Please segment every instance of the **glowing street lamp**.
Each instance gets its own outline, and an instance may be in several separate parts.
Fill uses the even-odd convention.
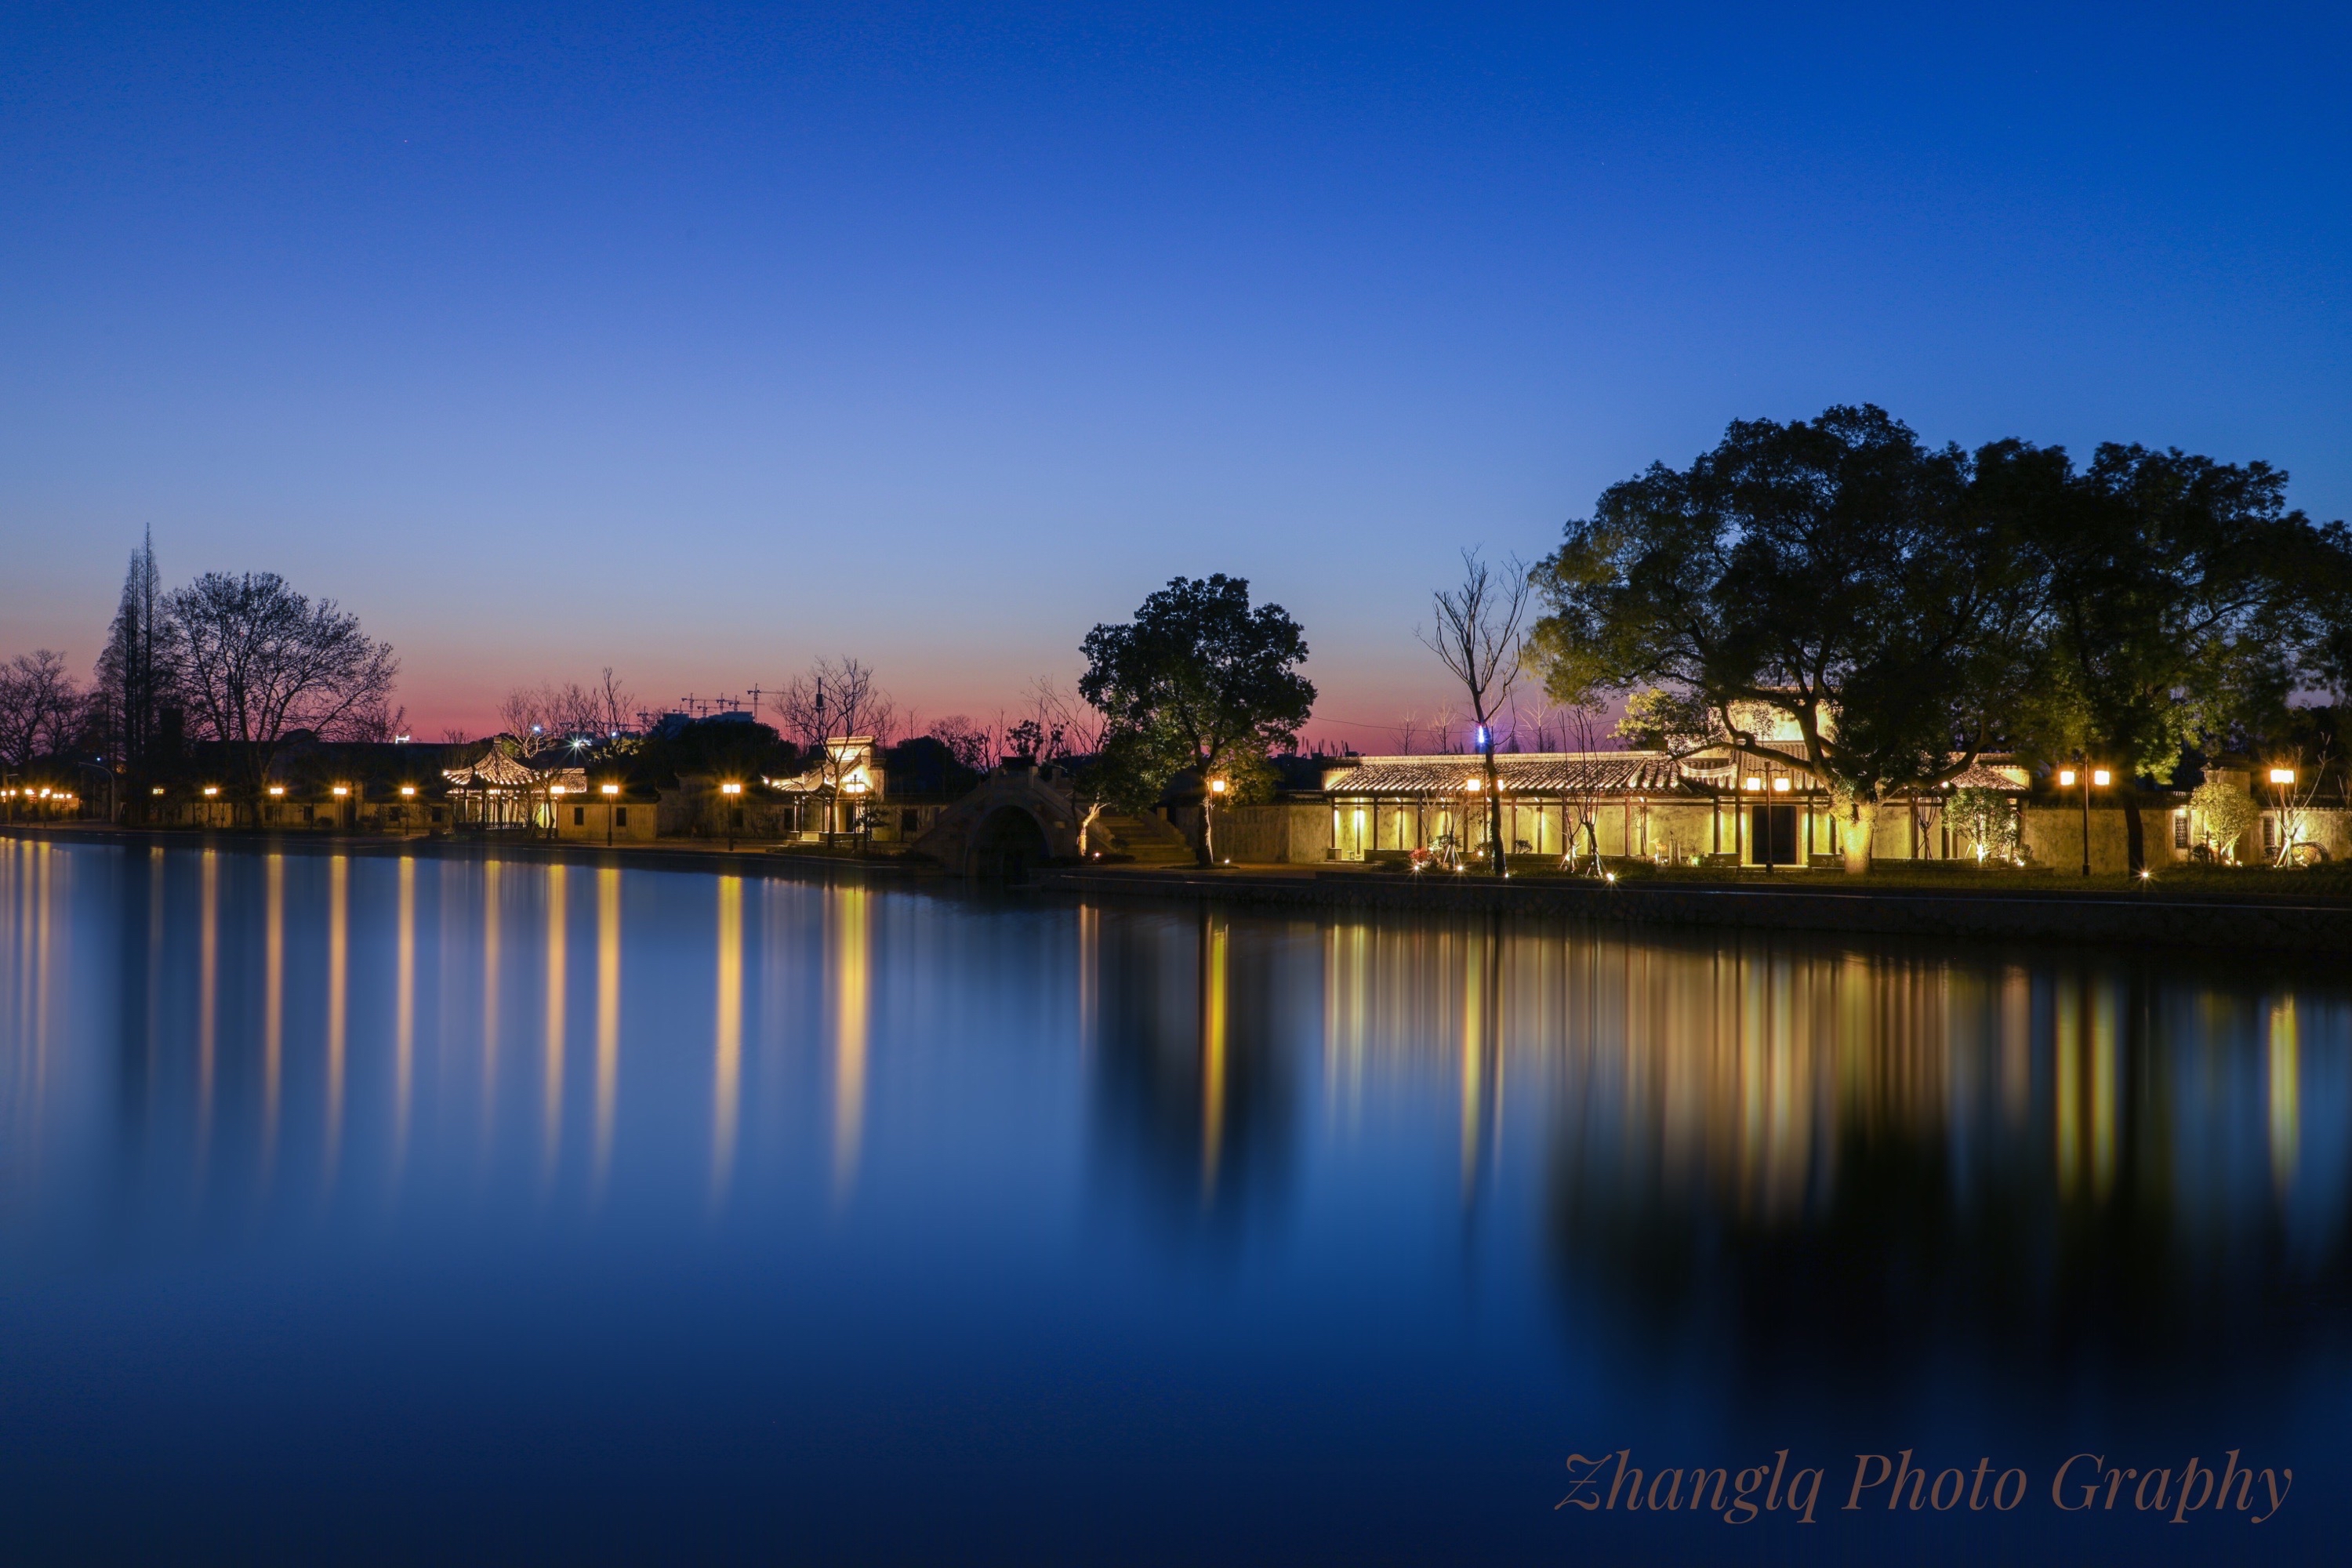
[[[2087,879],[2091,875],[2090,826],[2089,807],[2091,788],[2095,787],[2107,788],[2112,781],[2111,772],[2104,767],[2085,770],[2073,769],[2062,770],[2058,777],[2062,787],[2075,784],[2079,773],[2081,781],[2082,860],[2081,874]]]
[[[727,818],[727,847],[730,852],[733,847],[738,807],[736,804],[743,789],[740,782],[721,782],[719,787],[722,796],[726,797],[724,807]]]
[[[2294,810],[2295,804],[2294,787],[2297,779],[2296,770],[2289,766],[2274,766],[2267,769],[2267,780],[2273,787],[2276,810],[2278,854],[2277,864],[2283,867],[2292,863],[2294,846],[2300,837],[2299,813]]]
[[[601,792],[605,798],[607,812],[607,846],[611,847],[614,841],[614,826],[615,808],[615,798],[620,793],[620,785],[609,783],[600,786]]]

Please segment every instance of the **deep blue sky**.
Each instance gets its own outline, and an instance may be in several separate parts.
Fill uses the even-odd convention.
[[[1933,439],[2140,440],[2282,464],[2307,510],[2352,512],[2352,10],[1633,8],[1529,12],[841,8],[445,9],[415,4],[226,10],[17,4],[0,13],[0,655],[43,643],[94,657],[130,545],[152,523],[166,574],[268,567],[343,602],[402,649],[418,732],[483,724],[505,685],[615,667],[647,699],[772,683],[821,652],[862,654],[920,714],[990,710],[1171,574],[1244,574],[1307,625],[1325,734],[1443,700],[1413,627],[1461,544],[1538,554],[1604,485],[1657,458],[1685,463],[1736,416],[1807,416],[1832,401],[1879,401]]]

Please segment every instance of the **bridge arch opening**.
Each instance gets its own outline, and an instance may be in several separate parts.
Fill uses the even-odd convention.
[[[978,878],[1012,884],[1025,883],[1031,871],[1047,863],[1052,855],[1045,830],[1031,813],[1014,805],[999,806],[983,820],[972,841],[971,871]]]

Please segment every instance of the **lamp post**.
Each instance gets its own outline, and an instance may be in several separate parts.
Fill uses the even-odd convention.
[[[1216,800],[1226,793],[1228,787],[1226,779],[1220,777],[1209,781],[1208,795],[1204,801],[1203,839],[1213,868],[1216,862],[1213,837],[1213,809]]]
[[[2075,787],[2079,775],[2081,793],[2082,850],[2081,873],[2085,879],[2091,875],[2090,826],[2090,792],[2093,786],[2106,787],[2113,782],[2110,770],[2087,768],[2079,766],[2060,771],[2059,783],[2062,787]]]
[[[2273,766],[2267,771],[2268,783],[2273,786],[2276,805],[2278,828],[2277,864],[2284,867],[2292,860],[2293,842],[2293,819],[2291,813],[2296,773],[2294,768]]]
[[[100,773],[107,780],[108,821],[111,824],[117,809],[115,777],[111,770],[98,763],[79,762],[77,758],[72,763],[79,768]]]
[[[737,804],[743,786],[738,782],[724,782],[719,785],[723,799],[723,809],[727,817],[727,848],[731,852],[733,847],[736,824],[736,813],[740,809]]]
[[[607,809],[607,847],[612,847],[614,840],[614,825],[616,798],[620,793],[620,786],[616,784],[608,783],[600,786]]]

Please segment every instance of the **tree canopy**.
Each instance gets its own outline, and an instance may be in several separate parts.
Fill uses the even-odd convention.
[[[1974,461],[1957,448],[1930,449],[1882,409],[1834,407],[1811,422],[1736,422],[1715,449],[1680,471],[1660,464],[1604,491],[1591,519],[1569,523],[1561,547],[1538,567],[1538,584],[1551,605],[1531,632],[1532,650],[1555,700],[1587,700],[1595,690],[1662,685],[1702,701],[1734,750],[1785,762],[1751,716],[1778,713],[1801,741],[1804,763],[1843,799],[1861,827],[1888,795],[1954,777],[1971,763],[2017,689],[2033,605],[2031,576],[2019,566],[2018,510],[1998,500],[2011,468],[2036,461],[2031,451],[1990,453]]]
[[[383,738],[382,717],[398,666],[389,644],[369,640],[353,616],[330,600],[310,601],[275,574],[205,574],[170,596],[170,613],[180,632],[181,692],[200,735],[246,749],[256,790],[271,753],[294,730],[307,731],[327,740]]]
[[[2056,757],[2078,752],[2107,760],[2127,774],[2169,782],[2183,750],[2200,736],[2275,728],[2294,691],[2325,683],[2333,643],[2343,632],[2328,611],[2347,548],[2340,524],[2321,528],[2284,505],[2285,475],[2265,464],[2230,465],[2179,451],[2103,445],[2082,474],[2067,474],[2062,495],[2041,509],[2031,540],[2046,604],[2029,700],[2020,706],[2021,734],[2034,750]],[[2123,790],[2131,868],[2145,865],[2144,835],[2136,794]]]
[[[1201,581],[1178,577],[1145,600],[1130,624],[1097,625],[1081,643],[1087,668],[1078,685],[1083,698],[1105,717],[1104,752],[1118,759],[1125,796],[1158,792],[1175,773],[1192,768],[1207,779],[1294,741],[1311,711],[1316,688],[1296,670],[1308,655],[1301,628],[1278,604],[1251,606],[1247,580],[1215,574]],[[1212,851],[1205,837],[1195,849],[1205,864]]]
[[[1880,408],[1834,407],[1806,423],[1739,422],[1685,470],[1659,466],[1609,489],[1537,571],[1551,611],[1534,626],[1530,648],[1555,700],[1629,690],[1626,733],[1686,744],[1703,739],[1769,758],[1753,714],[1779,715],[1796,739],[1803,764],[1843,803],[1850,858],[1882,800],[1959,777],[1987,745],[2021,746],[2033,755],[2094,755],[2128,773],[2168,780],[2184,747],[2201,736],[2274,727],[2293,692],[2341,687],[2352,675],[2352,538],[2284,507],[2285,475],[2268,467],[2110,444],[2078,473],[2064,449],[2005,439],[1977,449],[1929,448]],[[2134,869],[2145,862],[2136,797],[2123,791]]]

